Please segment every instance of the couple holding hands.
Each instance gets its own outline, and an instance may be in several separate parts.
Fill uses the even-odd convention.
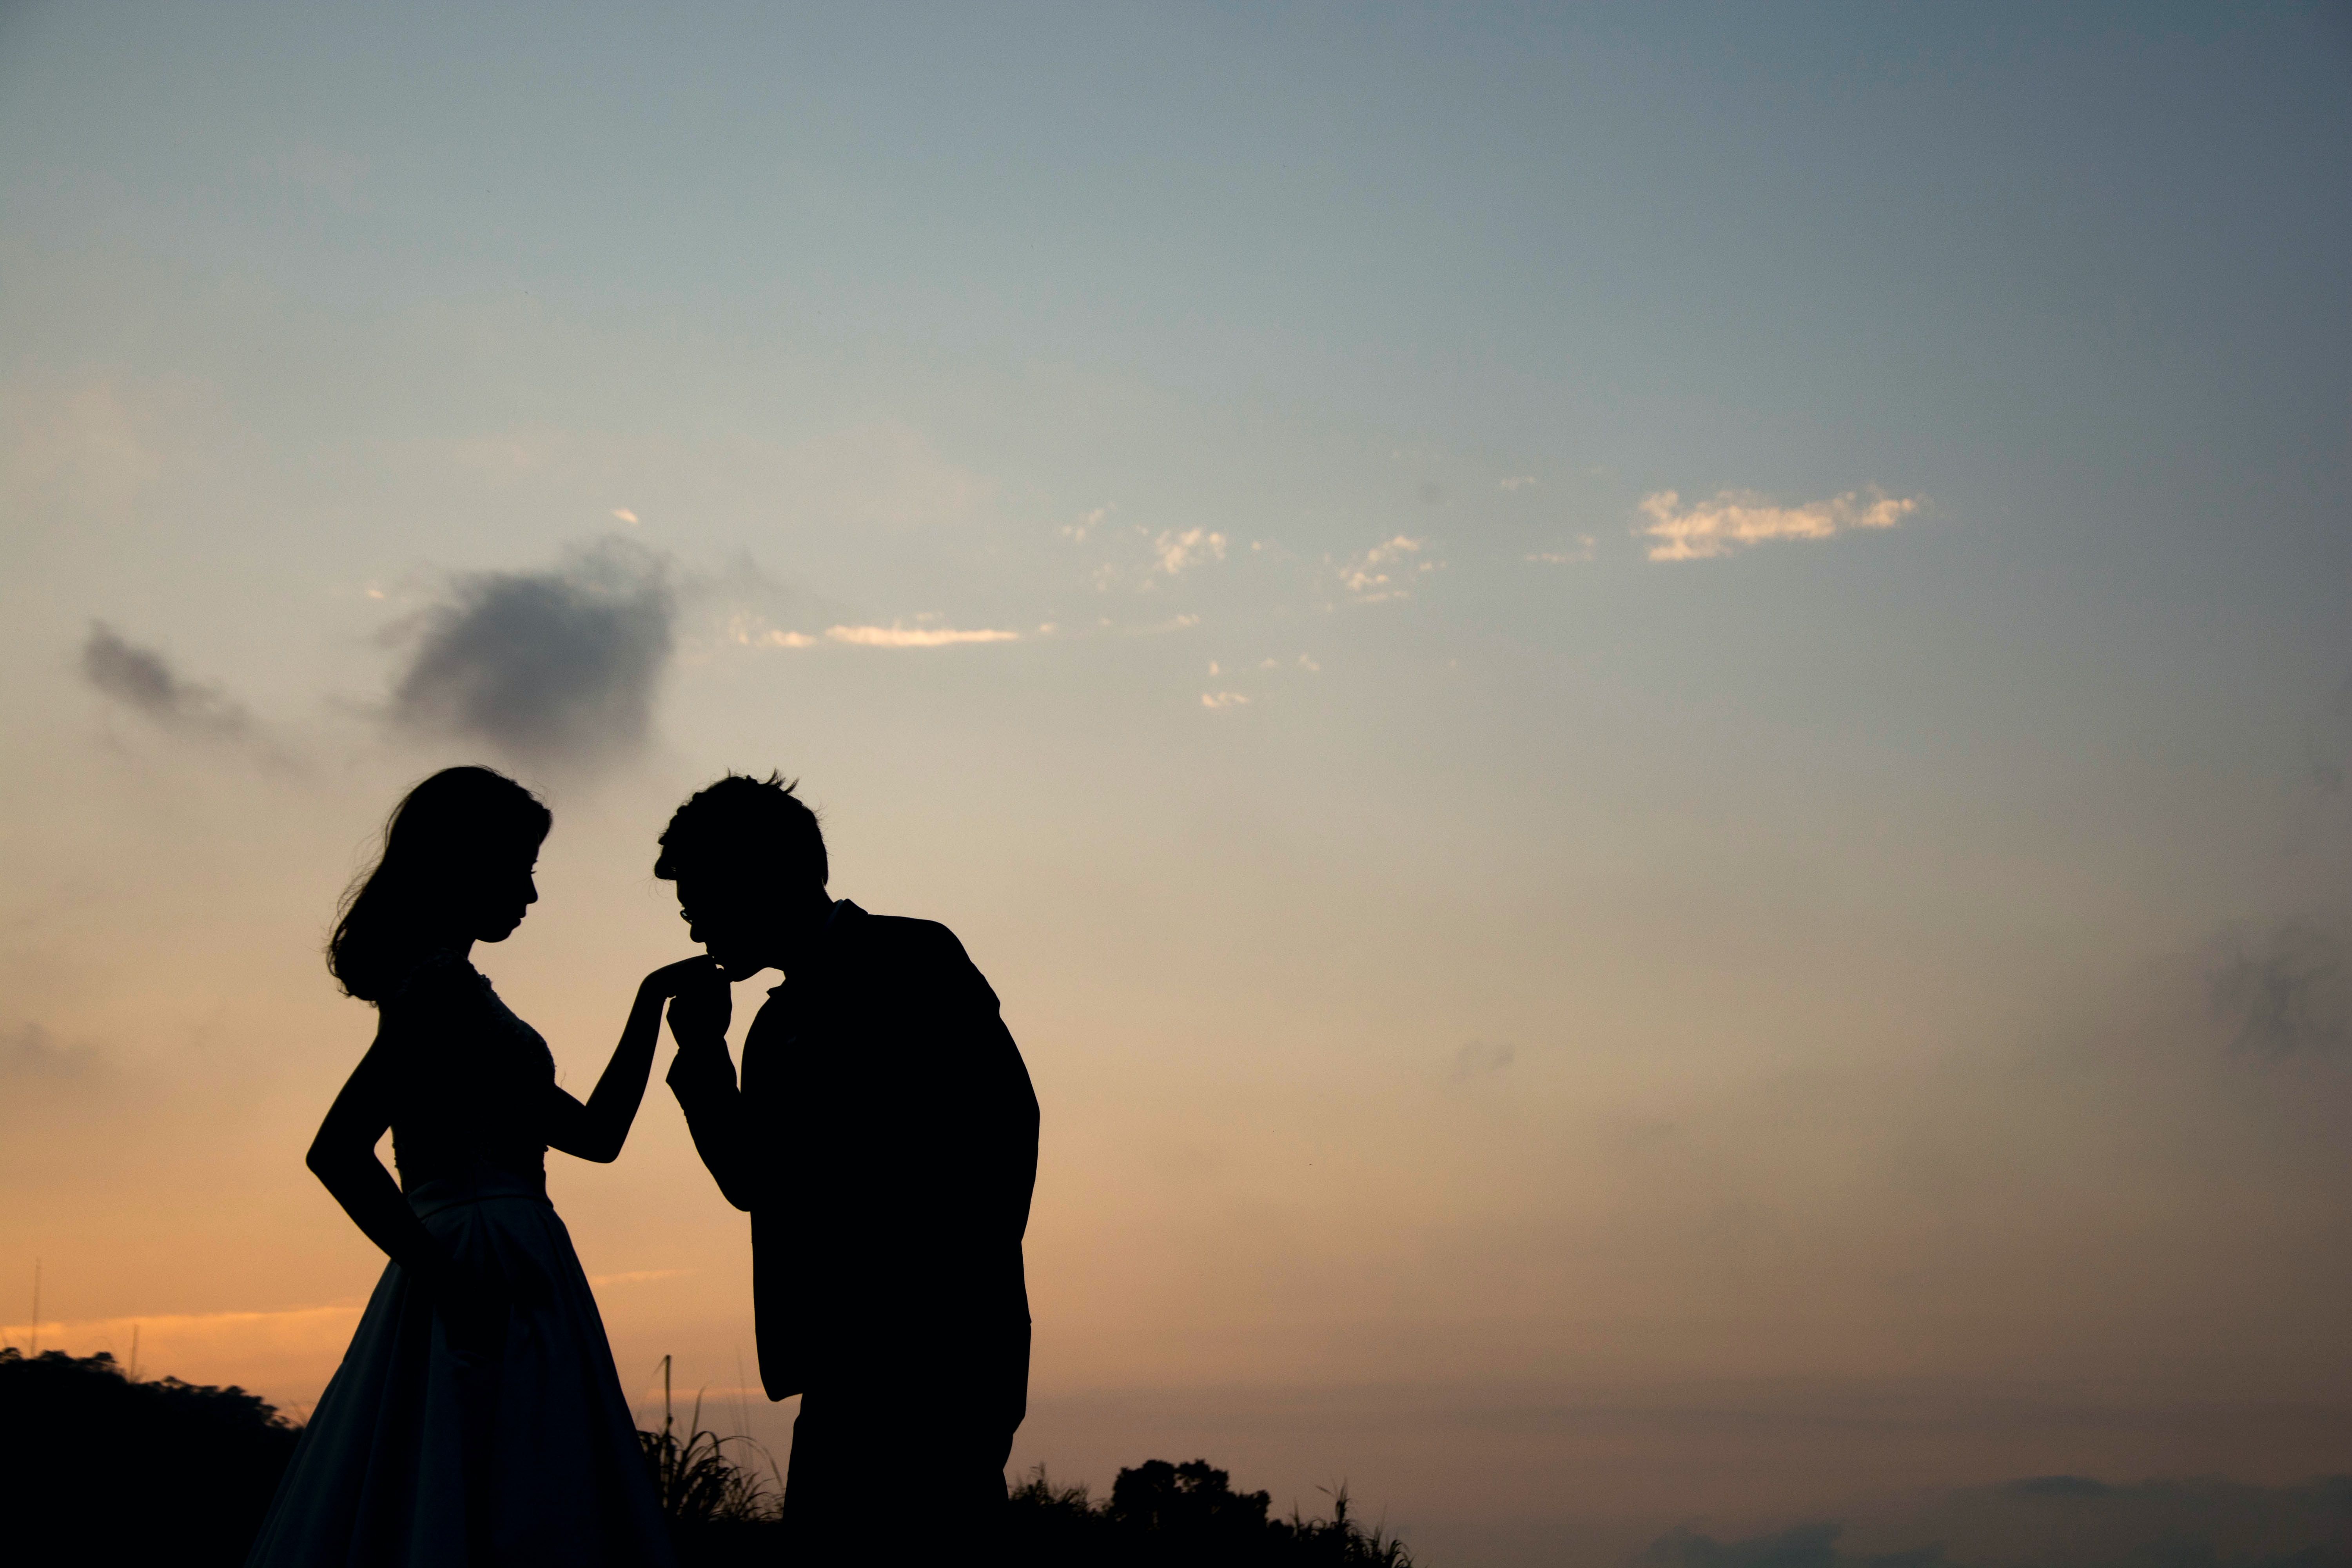
[[[725,1200],[751,1214],[758,1363],[770,1398],[801,1395],[786,1484],[784,1537],[796,1564],[991,1560],[1012,1437],[1024,1413],[1030,1337],[1022,1247],[1035,1173],[1038,1105],[994,994],[948,929],[834,900],[817,818],[779,777],[727,776],[684,803],[661,836],[656,864],[706,953],[647,974],[607,1067],[584,1104],[557,1086],[549,1047],[467,962],[473,944],[509,936],[537,898],[531,873],[551,815],[527,789],[490,769],[460,766],[417,784],[391,816],[381,859],[347,900],[327,953],[342,989],[378,1008],[378,1035],[328,1113],[308,1156],[311,1170],[390,1259],[341,1364],[314,1409],[247,1567],[670,1564],[672,1555],[589,1283],[545,1192],[546,1149],[603,1163],[617,1158],[647,1085],[665,1006],[677,1049],[667,1077]],[[731,983],[772,968],[783,972],[745,1038],[740,1083],[727,1044]],[[373,1152],[389,1128],[398,1182]]]

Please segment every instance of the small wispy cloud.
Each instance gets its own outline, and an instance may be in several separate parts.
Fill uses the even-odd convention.
[[[0,1083],[19,1080],[63,1081],[87,1079],[101,1071],[101,1060],[94,1047],[60,1045],[42,1025],[27,1023],[9,1031],[0,1031]]]
[[[1718,558],[1761,542],[1788,540],[1823,540],[1853,530],[1890,530],[1921,507],[1921,498],[1892,498],[1874,489],[1866,500],[1855,490],[1825,500],[1779,506],[1752,491],[1725,490],[1711,500],[1683,507],[1678,491],[1654,492],[1639,503],[1640,510],[1652,521],[1638,531],[1652,541],[1647,558],[1660,563]]]
[[[1433,571],[1436,562],[1418,558],[1427,543],[1400,533],[1363,552],[1339,569],[1341,584],[1353,598],[1361,603],[1377,603],[1407,596],[1410,591],[1405,585],[1410,574]]]
[[[1233,707],[1248,705],[1250,698],[1244,694],[1228,690],[1223,690],[1212,693],[1206,691],[1201,695],[1201,706],[1212,710],[1221,710]]]
[[[1126,636],[1158,636],[1191,629],[1199,626],[1202,618],[1196,613],[1183,613],[1162,621],[1122,628]],[[1107,619],[1102,624],[1107,629],[1112,624]]]
[[[637,526],[640,522],[640,517],[632,510],[622,507],[612,510],[611,516],[630,526]]]
[[[1528,563],[1557,565],[1587,563],[1596,558],[1597,540],[1593,535],[1579,535],[1570,547],[1560,551],[1528,553],[1525,558]]]
[[[1095,508],[1082,515],[1075,522],[1066,525],[1061,531],[1064,536],[1074,542],[1083,543],[1092,531],[1106,521],[1116,508],[1107,505]]]
[[[130,643],[103,622],[93,621],[82,646],[80,664],[84,679],[104,695],[173,732],[208,740],[235,741],[247,738],[253,727],[249,713],[215,687],[183,679],[162,652]]]
[[[1228,542],[1225,535],[1197,527],[1181,531],[1162,531],[1153,542],[1156,570],[1172,576],[1204,560],[1223,561],[1225,557]]]
[[[1460,1084],[1501,1071],[1512,1065],[1517,1056],[1516,1046],[1507,1043],[1495,1043],[1473,1040],[1464,1045],[1454,1055],[1448,1075],[1452,1082]]]
[[[2339,929],[2310,920],[2294,920],[2266,928],[2232,927],[2221,934],[2208,974],[2209,998],[2215,1015],[2231,1029],[2234,1050],[2270,1058],[2333,1052],[2352,1040],[2352,948]]]
[[[1535,487],[1538,481],[1534,476],[1522,475],[1504,478],[1498,480],[1498,489],[1506,492],[1515,493],[1525,489]]]

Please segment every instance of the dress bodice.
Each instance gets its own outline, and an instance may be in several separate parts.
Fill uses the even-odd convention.
[[[390,1048],[395,1083],[392,1123],[394,1159],[404,1190],[413,1193],[427,1182],[518,1177],[544,1190],[544,1107],[556,1073],[545,1039],[505,1005],[487,979],[462,959],[446,952],[425,960],[381,1006],[383,1039]]]

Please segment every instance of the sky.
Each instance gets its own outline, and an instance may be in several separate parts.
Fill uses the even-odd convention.
[[[677,802],[727,769],[782,770],[823,812],[840,897],[950,924],[999,992],[1044,1106],[1040,1185],[1027,1249],[1038,1350],[1015,1465],[1104,1488],[1122,1464],[1203,1457],[1311,1513],[1336,1483],[1439,1564],[1696,1563],[1748,1540],[1842,1563],[1877,1544],[2011,1540],[2034,1509],[2107,1509],[2119,1533],[2305,1518],[2352,1446],[2352,21],[2326,5],[354,7],[0,7],[0,1341],[55,1346],[256,1390],[300,1413],[330,1376],[381,1263],[300,1161],[373,1022],[323,972],[322,935],[401,792],[451,762],[506,767],[552,805],[537,910],[479,964],[585,1089],[644,972],[688,952],[652,841]],[[616,1165],[550,1164],[632,1396],[658,1411],[658,1363],[782,1457],[792,1411],[749,1392],[749,1246],[657,1086]]]

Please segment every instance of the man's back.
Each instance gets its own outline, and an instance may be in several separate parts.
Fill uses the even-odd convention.
[[[824,1384],[905,1377],[987,1401],[1016,1426],[1025,1390],[1028,1319],[1021,1247],[1034,1179],[1038,1112],[1027,1073],[990,988],[950,931],[935,922],[871,915],[845,900],[802,973],[771,993],[744,1045],[740,1132],[757,1188],[752,1199],[755,1287],[763,1383],[773,1398]],[[706,1117],[681,1088],[700,1143]]]

